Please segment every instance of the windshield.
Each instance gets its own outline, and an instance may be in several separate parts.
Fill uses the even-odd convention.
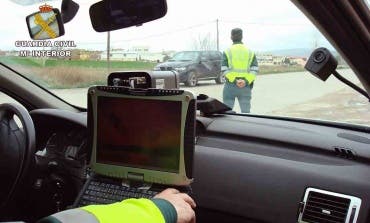
[[[176,53],[169,61],[193,61],[197,59],[199,55],[199,53],[197,52],[178,52],[180,53]]]
[[[311,52],[316,48],[322,46],[328,48],[338,60],[338,72],[361,87],[360,83],[353,72],[338,53],[303,14],[289,1],[283,0],[237,0],[225,1],[203,0],[189,0],[185,1],[167,0],[168,12],[165,17],[139,26],[109,32],[98,33],[93,30],[89,16],[89,6],[98,1],[84,0],[75,0],[80,6],[79,12],[74,19],[65,25],[65,35],[56,39],[35,44],[30,38],[25,20],[26,16],[38,11],[41,4],[23,5],[7,0],[1,2],[2,19],[0,23],[0,61],[16,70],[73,105],[87,107],[86,95],[88,87],[92,85],[105,85],[109,73],[116,71],[149,70],[157,70],[164,61],[195,61],[199,52],[213,52],[202,55],[201,61],[177,69],[180,82],[180,88],[190,90],[196,94],[205,94],[229,105],[237,113],[246,113],[337,121],[357,124],[370,125],[370,109],[366,99],[333,77],[323,82],[305,71],[304,66]],[[232,63],[226,53],[231,48],[247,55],[243,49],[248,49],[248,60],[238,59],[234,51]],[[60,8],[61,1],[46,1],[55,8]],[[234,67],[242,71],[237,74],[230,69]]]

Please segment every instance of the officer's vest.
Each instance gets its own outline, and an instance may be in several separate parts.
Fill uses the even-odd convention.
[[[256,75],[252,73],[249,72],[250,67],[254,57],[254,53],[248,49],[242,44],[233,44],[229,49],[225,51],[226,56],[227,56],[229,68],[228,72],[225,74],[225,78],[230,82],[234,82],[236,78],[243,78],[247,80],[249,84],[252,84],[256,77]]]

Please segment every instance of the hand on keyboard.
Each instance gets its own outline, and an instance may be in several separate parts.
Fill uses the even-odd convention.
[[[178,190],[169,188],[163,191],[155,196],[153,197],[163,199],[168,201],[175,207],[177,214],[177,223],[195,223],[195,213],[193,209],[193,208],[197,207],[194,201],[189,195],[184,193],[180,193]]]

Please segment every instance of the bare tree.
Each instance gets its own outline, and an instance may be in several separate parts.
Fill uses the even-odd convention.
[[[217,46],[216,40],[213,38],[212,37],[211,33],[206,33],[208,34],[204,35],[199,34],[198,37],[193,39],[192,49],[195,50],[216,50]]]

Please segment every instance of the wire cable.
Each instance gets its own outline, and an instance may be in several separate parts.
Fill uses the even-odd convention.
[[[351,81],[348,80],[342,76],[335,70],[333,73],[333,74],[336,78],[349,86],[360,93],[368,99],[370,103],[370,97],[367,92],[351,82]]]

